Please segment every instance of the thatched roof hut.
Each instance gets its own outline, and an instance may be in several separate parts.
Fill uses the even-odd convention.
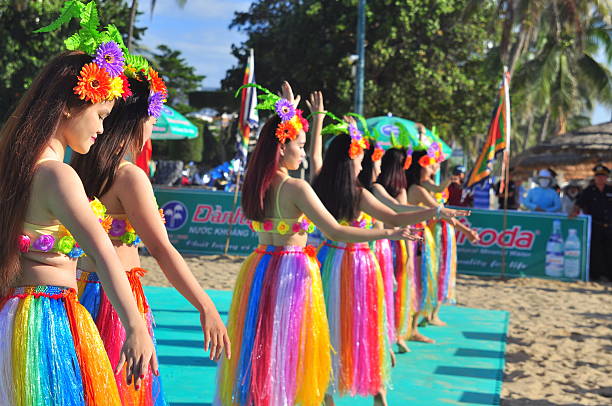
[[[542,143],[528,149],[521,154],[512,159],[512,166],[516,167],[519,172],[525,172],[547,168],[551,168],[563,175],[566,180],[575,179],[584,179],[592,176],[592,169],[595,164],[602,163],[612,168],[612,121],[596,125],[582,128],[562,135],[549,138]]]

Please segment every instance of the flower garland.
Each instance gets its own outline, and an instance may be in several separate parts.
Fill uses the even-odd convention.
[[[63,5],[60,16],[50,24],[35,31],[35,33],[51,32],[70,22],[73,18],[78,19],[81,29],[64,41],[66,48],[72,51],[81,51],[93,57],[93,61],[84,65],[77,76],[77,83],[73,90],[80,99],[95,103],[106,101],[111,101],[121,98],[125,99],[133,94],[129,86],[128,76],[149,82],[150,92],[148,103],[148,114],[158,119],[161,114],[163,104],[167,101],[168,92],[163,80],[149,65],[148,61],[143,57],[131,55],[124,43],[121,35],[115,25],[108,25],[104,31],[99,30],[100,21],[95,1],[84,4],[79,0],[68,0]]]
[[[275,132],[275,136],[282,145],[288,140],[295,140],[301,131],[308,132],[309,128],[309,123],[303,116],[302,110],[296,108],[290,101],[272,93],[272,92],[262,86],[252,83],[240,86],[235,95],[237,97],[242,89],[249,87],[254,87],[265,93],[258,96],[259,100],[255,109],[264,110],[274,110],[281,120]]]
[[[348,116],[357,117],[361,122],[366,133],[365,137],[364,135],[355,124],[346,122],[328,111],[324,114],[330,117],[336,122],[331,124],[330,124],[323,128],[321,134],[334,134],[341,133],[348,134],[351,139],[351,143],[349,147],[348,155],[350,159],[354,159],[363,153],[364,149],[369,149],[370,145],[368,140],[369,134],[364,116],[354,113],[349,113]]]
[[[444,161],[446,158],[442,152],[441,145],[437,142],[433,142],[427,150],[427,154],[423,156],[419,159],[419,163],[422,167],[426,167]]]
[[[377,141],[376,143],[375,141],[375,146],[374,150],[372,154],[372,161],[375,162],[379,161],[381,160],[383,155],[384,155],[384,150]]]

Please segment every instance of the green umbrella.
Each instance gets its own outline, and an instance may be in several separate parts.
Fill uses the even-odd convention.
[[[197,138],[199,129],[182,115],[172,108],[168,106],[163,106],[161,114],[153,128],[152,139],[155,140],[175,140],[189,138]]]
[[[420,140],[416,123],[410,120],[390,115],[386,116],[382,116],[369,118],[365,121],[371,134],[378,142],[382,148],[387,149],[392,147],[392,135],[396,141],[405,146],[409,142],[415,150],[419,143],[428,148],[434,142],[440,142],[443,154],[448,158],[452,154],[452,150],[445,142],[441,140],[434,128],[433,131],[426,129],[425,136]]]

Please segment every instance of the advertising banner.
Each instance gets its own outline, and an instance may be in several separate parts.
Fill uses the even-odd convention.
[[[239,199],[233,211],[233,194],[230,193],[184,188],[156,187],[154,191],[160,208],[163,210],[166,221],[166,226],[171,242],[181,253],[198,254],[223,254],[228,233],[231,233],[230,245],[227,254],[242,255],[247,255],[257,247],[257,233],[251,231],[241,209]]]
[[[506,264],[506,275],[588,280],[588,267],[590,240],[590,216],[584,216],[568,219],[566,215],[516,211],[507,211],[507,229],[503,232],[503,211],[473,209],[470,217],[461,220],[479,232],[480,242],[473,244],[461,233],[457,233],[458,272],[481,275],[500,275],[502,248],[505,248]],[[190,254],[222,254],[224,250],[228,233],[232,233],[228,253],[235,255],[248,255],[257,247],[257,234],[250,229],[241,209],[239,199],[233,211],[233,193],[184,188],[156,187],[155,194],[166,219],[166,226],[171,241],[180,252]]]
[[[506,268],[505,275],[512,276],[548,277],[558,279],[574,279],[587,280],[590,240],[590,216],[580,216],[570,219],[565,215],[507,210],[507,228],[503,232],[503,210],[481,210],[473,209],[471,216],[460,220],[478,231],[480,238],[478,243],[471,244],[464,234],[458,233],[457,245],[458,257],[458,272],[482,275],[499,275],[501,271],[502,248],[505,248]]]

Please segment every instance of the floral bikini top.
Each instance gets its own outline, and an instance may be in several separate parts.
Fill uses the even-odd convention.
[[[23,228],[23,233],[18,240],[18,245],[20,252],[24,253],[31,252],[48,252],[62,254],[66,255],[71,258],[78,258],[86,255],[85,254],[69,231],[62,224],[58,224],[46,226],[25,222]],[[101,224],[106,216],[106,207],[96,198],[90,201],[90,207],[100,222]]]
[[[349,226],[356,227],[366,229],[371,229],[376,221],[376,220],[367,213],[361,212],[357,219],[352,221],[343,220],[338,223],[345,226]]]
[[[127,216],[125,213],[115,214],[107,213],[101,224],[109,236],[110,240],[119,241],[129,246],[136,246],[142,241],[136,233]],[[165,224],[165,217],[162,209],[158,209],[163,223]],[[131,164],[130,162],[122,162],[118,167],[118,169]]]
[[[120,241],[129,246],[137,246],[141,241],[140,237],[137,235],[126,214],[107,214],[101,223],[103,227],[108,234],[111,240]],[[165,217],[162,209],[158,209],[163,223],[165,223]]]
[[[285,235],[289,233],[297,233],[302,234],[306,233],[310,234],[316,231],[316,226],[304,215],[297,218],[289,219],[283,218],[280,212],[279,202],[280,190],[289,177],[287,176],[282,181],[277,190],[275,202],[276,204],[276,210],[278,217],[272,217],[262,222],[258,221],[250,221],[250,229],[256,232],[262,232],[277,233],[281,235]]]

